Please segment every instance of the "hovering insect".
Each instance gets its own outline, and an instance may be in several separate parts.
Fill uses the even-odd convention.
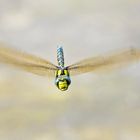
[[[64,58],[63,49],[61,46],[57,48],[57,58],[58,66],[57,66],[46,60],[40,58],[33,55],[30,55],[5,46],[4,44],[0,44],[0,62],[12,65],[16,67],[35,74],[43,76],[49,76],[54,77],[55,75],[55,85],[62,91],[66,91],[71,83],[70,75],[71,76],[89,72],[94,71],[92,72],[108,71],[111,69],[115,68],[115,69],[135,61],[140,59],[140,50],[138,49],[132,48],[126,49],[128,50],[123,50],[103,56],[99,56],[86,59],[72,65],[68,66],[65,67],[64,62]]]

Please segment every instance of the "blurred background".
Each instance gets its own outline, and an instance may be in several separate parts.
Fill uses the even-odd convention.
[[[95,73],[79,75],[81,76],[72,77],[72,83],[68,91],[62,92],[57,89],[54,84],[54,79],[48,79],[48,77],[42,77],[18,70],[1,64],[0,67],[0,139],[3,140],[140,140],[140,75],[140,63],[122,69],[105,74],[99,75]],[[100,55],[118,49],[133,46],[140,48],[140,1],[138,0],[78,0],[50,0],[0,0],[0,41],[8,44],[12,47],[44,58],[56,64],[56,51],[57,45],[62,45],[64,49],[66,65],[68,65],[88,57]]]

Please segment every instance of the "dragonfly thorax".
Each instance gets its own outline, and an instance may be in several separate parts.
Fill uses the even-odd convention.
[[[59,89],[63,91],[67,90],[71,82],[71,79],[70,79],[68,70],[64,69],[60,69],[58,70],[57,70],[55,74],[56,78],[55,79],[55,83],[58,88]]]

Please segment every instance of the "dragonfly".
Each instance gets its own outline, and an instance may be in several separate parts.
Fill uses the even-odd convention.
[[[25,71],[42,76],[53,77],[54,77],[55,84],[59,90],[60,89],[62,91],[66,91],[71,83],[71,76],[77,75],[90,72],[94,72],[96,73],[103,72],[107,72],[113,69],[122,68],[120,67],[125,66],[134,62],[137,62],[140,58],[140,50],[137,48],[132,48],[118,50],[114,51],[114,52],[99,56],[91,57],[80,61],[71,65],[67,66],[65,66],[64,59],[64,54],[62,46],[58,46],[57,49],[57,61],[58,65],[55,65],[49,61],[39,57],[18,50],[10,47],[2,43],[0,45],[0,63],[8,64],[15,67],[15,68],[19,68]]]

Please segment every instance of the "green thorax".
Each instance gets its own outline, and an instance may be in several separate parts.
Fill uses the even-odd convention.
[[[55,83],[58,88],[59,89],[63,91],[67,90],[71,82],[71,81],[68,70],[66,69],[58,69],[55,74],[56,79],[55,77]]]

